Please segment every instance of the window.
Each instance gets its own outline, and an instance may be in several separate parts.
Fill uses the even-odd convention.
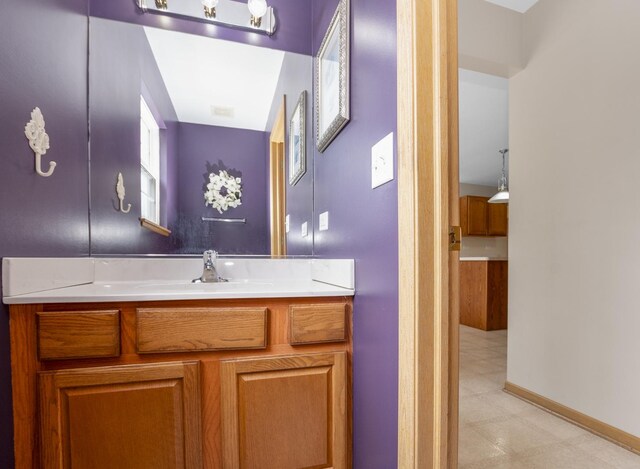
[[[160,211],[159,200],[160,176],[160,154],[159,127],[155,119],[143,97],[141,95],[140,132],[141,151],[140,155],[141,167],[141,217],[160,225],[159,215]]]

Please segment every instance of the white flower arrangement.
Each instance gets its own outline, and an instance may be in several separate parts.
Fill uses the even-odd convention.
[[[207,189],[204,194],[205,202],[205,206],[210,205],[221,214],[225,211],[232,207],[234,208],[241,205],[242,189],[241,178],[232,177],[226,170],[220,170],[218,174],[212,173],[209,176],[210,183],[206,185]]]

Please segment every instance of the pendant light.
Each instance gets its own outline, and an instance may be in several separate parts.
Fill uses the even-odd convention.
[[[502,156],[502,173],[499,181],[498,192],[487,202],[492,203],[509,203],[509,193],[506,174],[506,166],[505,168],[506,155],[509,150],[507,149],[503,149],[498,151]]]

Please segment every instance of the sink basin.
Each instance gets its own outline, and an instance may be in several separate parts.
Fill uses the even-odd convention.
[[[240,279],[231,279],[227,282],[209,283],[194,283],[190,280],[186,281],[161,281],[139,282],[122,282],[96,283],[96,287],[100,287],[112,291],[117,291],[124,294],[144,291],[146,293],[179,293],[194,292],[217,291],[227,291],[231,292],[249,289],[257,287],[271,286],[274,283],[267,281]]]

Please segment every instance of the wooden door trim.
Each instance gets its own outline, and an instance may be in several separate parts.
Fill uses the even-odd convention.
[[[270,223],[271,245],[271,256],[277,257],[286,255],[286,249],[285,216],[286,209],[285,202],[287,180],[286,182],[285,151],[286,117],[286,97],[283,96],[282,102],[270,134],[269,147],[269,161],[270,183],[269,193],[270,197]]]
[[[457,271],[458,253],[448,253],[449,226],[458,222],[457,149],[457,0],[398,0],[398,171],[399,225],[399,370],[398,467],[404,469],[455,468],[457,464]]]

